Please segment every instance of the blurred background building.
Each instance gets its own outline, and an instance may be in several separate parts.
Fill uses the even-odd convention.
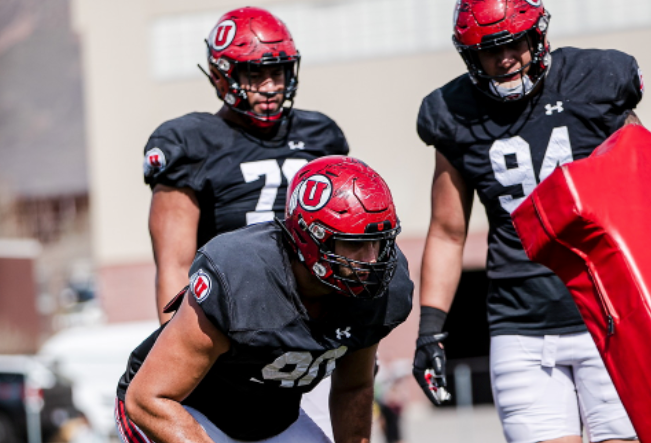
[[[0,0],[0,353],[35,353],[51,334],[64,330],[73,338],[103,323],[130,348],[132,343],[114,328],[121,323],[154,322],[154,268],[147,227],[150,193],[142,178],[143,148],[151,132],[163,121],[194,111],[216,112],[222,104],[196,65],[205,65],[205,37],[222,13],[246,4],[228,0]],[[450,40],[454,0],[261,0],[254,5],[265,7],[286,22],[302,55],[297,107],[322,111],[336,120],[350,141],[351,154],[366,161],[385,177],[394,194],[403,227],[400,243],[410,260],[412,276],[418,282],[420,259],[429,218],[429,194],[434,164],[434,151],[419,140],[414,126],[422,97],[466,71]],[[552,17],[549,36],[553,47],[568,46],[620,49],[635,56],[644,72],[651,72],[651,2],[647,0],[545,0]],[[475,398],[487,398],[485,368],[488,339],[483,305],[486,281],[483,273],[487,227],[481,204],[475,204],[464,261],[465,270],[456,303],[477,306],[477,311],[455,314],[454,305],[449,318],[451,360],[462,359],[474,370]],[[381,345],[382,363],[411,358],[417,327],[415,314]],[[637,111],[643,123],[651,124],[651,105],[647,97]]]
[[[43,339],[57,329],[52,321],[54,315],[75,309],[78,302],[92,298],[92,257],[89,223],[89,193],[86,151],[82,72],[78,34],[72,31],[69,1],[1,0],[0,5],[0,258],[0,338],[0,352],[34,352]],[[23,264],[17,267],[13,258],[20,260]]]

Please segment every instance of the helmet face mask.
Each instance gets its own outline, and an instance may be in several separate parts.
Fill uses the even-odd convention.
[[[460,0],[456,6],[453,42],[467,67],[471,80],[483,93],[498,101],[510,101],[519,100],[530,95],[544,78],[551,63],[550,47],[546,39],[550,16],[543,6],[541,1],[535,2],[531,0]],[[522,42],[527,43],[530,60],[516,71],[505,74],[492,76],[487,74],[479,59],[479,51],[494,51],[504,46],[515,45]],[[520,75],[520,83],[507,87],[501,84],[500,79]]]
[[[375,171],[356,159],[342,156],[329,156],[312,161],[297,173],[289,189],[284,226],[299,259],[317,279],[341,294],[362,299],[371,299],[382,296],[385,292],[397,266],[397,253],[395,241],[400,229],[390,192],[382,179]],[[370,247],[377,251],[372,261],[362,261],[338,251],[358,247]],[[370,245],[360,244],[371,241]]]
[[[243,116],[254,126],[261,128],[271,127],[280,122],[292,107],[298,84],[298,73],[300,62],[300,55],[286,26],[277,18],[263,9],[247,7],[228,12],[223,15],[206,40],[208,52],[209,80],[216,90],[218,97],[232,110]],[[281,94],[280,106],[272,113],[254,113],[249,102],[249,93],[258,91],[249,91],[241,85],[242,75],[250,80],[252,72],[260,72],[263,68],[277,66],[283,69],[284,79],[284,90],[271,93],[261,93],[266,96]]]
[[[313,274],[320,280],[340,293],[362,299],[372,299],[383,295],[394,274],[397,262],[397,251],[395,247],[395,240],[400,228],[388,231],[381,236],[368,235],[364,236],[331,233],[328,240],[324,241],[313,238],[319,249],[319,258],[312,267]],[[379,250],[376,261],[371,262],[356,260],[336,252],[337,247],[335,242],[353,242],[357,243],[370,242],[377,244]]]

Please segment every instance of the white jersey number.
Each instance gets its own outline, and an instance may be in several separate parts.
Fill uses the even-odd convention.
[[[552,134],[545,153],[538,180],[536,178],[529,144],[519,136],[495,141],[488,152],[496,180],[505,187],[517,185],[522,185],[523,196],[504,195],[499,197],[500,204],[507,212],[512,213],[533,190],[541,182],[551,174],[556,167],[573,161],[572,151],[567,126],[553,128]]]
[[[281,170],[288,183],[290,183],[297,171],[308,162],[306,159],[286,159],[281,168],[277,160],[268,159],[259,161],[243,163],[240,166],[245,182],[248,183],[258,180],[261,176],[265,176],[265,184],[261,191],[255,210],[246,213],[246,224],[250,224],[273,220],[274,216],[273,205],[276,199],[278,190],[281,184]]]
[[[294,387],[298,380],[298,386],[305,386],[310,384],[317,376],[321,365],[325,363],[325,373],[324,378],[329,376],[335,368],[335,361],[346,353],[348,348],[344,345],[339,348],[327,351],[315,360],[309,352],[290,351],[280,356],[273,362],[265,366],[262,371],[262,375],[265,380],[280,380],[280,386],[290,388]],[[289,365],[296,365],[290,372],[286,367]]]

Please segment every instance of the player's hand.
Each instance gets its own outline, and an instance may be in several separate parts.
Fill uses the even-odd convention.
[[[446,359],[445,352],[441,344],[448,334],[444,332],[432,335],[420,336],[417,341],[416,350],[413,366],[413,374],[425,394],[432,403],[437,406],[451,399],[451,395],[447,390],[446,375]]]

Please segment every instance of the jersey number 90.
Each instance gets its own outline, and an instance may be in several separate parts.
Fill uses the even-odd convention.
[[[298,382],[298,386],[306,386],[311,384],[317,378],[320,366],[325,364],[325,371],[324,378],[330,375],[335,367],[335,361],[346,353],[348,348],[342,345],[341,347],[327,351],[315,359],[313,358],[311,353],[306,351],[292,351],[284,353],[262,369],[262,375],[265,380],[280,380],[280,387],[293,388]],[[290,372],[287,368],[287,365],[294,368]]]

